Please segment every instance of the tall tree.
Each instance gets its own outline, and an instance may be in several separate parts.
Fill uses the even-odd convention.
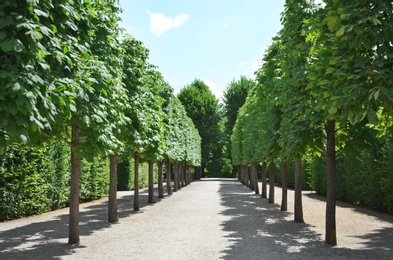
[[[219,125],[220,119],[218,108],[218,101],[209,88],[203,81],[197,79],[189,85],[180,90],[178,97],[185,108],[187,114],[192,120],[196,128],[197,128],[202,139],[202,168],[201,172],[203,178],[204,177],[206,168],[214,168],[212,161],[218,158],[213,158],[216,156],[215,152],[219,147],[221,135],[221,131]],[[213,174],[217,173],[211,172]]]
[[[307,75],[310,65],[309,58],[309,54],[311,43],[306,41],[306,36],[309,31],[307,23],[311,18],[316,9],[310,0],[299,1],[287,0],[284,6],[284,11],[282,14],[282,19],[283,28],[280,32],[281,49],[277,56],[279,58],[282,72],[279,102],[283,112],[280,130],[280,137],[279,141],[282,147],[281,154],[285,161],[289,159],[295,161],[295,210],[294,219],[298,222],[304,222],[303,218],[301,184],[301,168],[302,158],[306,151],[307,147],[312,145],[316,131],[310,127],[311,123],[311,118],[315,111],[313,104],[314,101],[307,89],[308,82]]]
[[[90,156],[97,152],[105,153],[121,145],[112,130],[117,127],[108,118],[109,110],[107,104],[116,104],[114,100],[116,95],[123,92],[121,84],[118,84],[118,76],[113,75],[107,65],[95,51],[89,46],[101,46],[102,42],[109,38],[107,30],[100,30],[100,26],[106,26],[110,27],[116,25],[116,19],[110,24],[101,13],[108,7],[114,15],[120,10],[114,1],[91,3],[87,1],[78,2],[70,1],[51,3],[35,1],[19,2],[6,2],[0,6],[9,10],[3,13],[9,15],[4,24],[6,33],[2,37],[12,32],[8,41],[3,39],[2,50],[11,56],[6,59],[22,65],[17,65],[15,70],[4,69],[3,78],[6,86],[10,85],[12,92],[5,92],[5,97],[13,99],[18,98],[15,102],[16,106],[11,105],[11,116],[18,115],[18,106],[27,108],[14,123],[4,119],[1,126],[3,137],[17,141],[15,136],[24,142],[30,141],[32,143],[42,142],[42,138],[56,138],[64,141],[71,146],[72,158],[69,240],[70,244],[79,243],[79,153],[83,152],[83,156]],[[91,151],[87,152],[84,148],[84,143],[88,143]],[[22,78],[23,86],[15,80]],[[17,130],[15,125],[24,126]],[[123,99],[118,100],[121,104]]]
[[[325,0],[326,6],[320,10],[312,21],[312,26],[315,30],[309,34],[308,40],[314,41],[312,52],[312,65],[309,77],[310,81],[309,88],[317,102],[316,106],[324,112],[320,119],[325,121],[327,169],[326,239],[326,244],[337,245],[335,207],[336,193],[335,144],[336,124],[345,124],[348,119],[353,125],[367,118],[370,124],[378,124],[377,112],[382,111],[391,113],[392,109],[391,99],[393,92],[391,87],[393,80],[390,70],[393,61],[389,58],[393,53],[391,40],[393,36],[392,22],[393,6],[391,2],[379,0],[374,1],[362,0],[351,2],[346,2],[334,0]]]
[[[223,144],[225,149],[223,155],[226,158],[231,159],[231,141],[230,139],[233,132],[233,128],[236,122],[239,110],[244,104],[247,96],[249,92],[256,84],[255,80],[248,78],[242,75],[239,80],[232,80],[228,85],[223,95],[224,108],[225,124],[224,137]],[[232,171],[235,169],[234,167]]]

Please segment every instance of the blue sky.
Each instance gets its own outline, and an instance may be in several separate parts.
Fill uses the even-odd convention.
[[[150,63],[154,64],[174,89],[176,93],[197,78],[203,80],[219,98],[233,79],[239,79],[241,75],[252,77],[272,39],[281,28],[280,14],[283,10],[284,0],[146,0],[119,0],[123,9],[121,26],[127,29],[129,33],[142,42],[150,51]]]

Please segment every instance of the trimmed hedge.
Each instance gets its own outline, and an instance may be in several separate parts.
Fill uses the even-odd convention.
[[[310,173],[309,169],[310,167],[310,163],[306,160],[305,159],[302,163],[302,190],[311,190],[311,187],[309,183],[310,179]],[[288,188],[293,188],[294,190],[295,184],[295,165],[293,161],[292,163],[288,163],[287,168],[287,182]],[[275,182],[279,184],[280,185],[282,185],[282,176],[281,165],[276,165],[275,174]],[[269,169],[267,169],[267,176],[269,176]]]
[[[37,214],[61,208],[68,205],[70,191],[70,150],[68,146],[61,142],[55,142],[40,149],[35,149],[27,147],[21,147],[16,144],[9,146],[5,154],[0,157],[0,221],[8,220]],[[87,201],[99,198],[104,196],[108,193],[109,183],[109,163],[107,158],[94,158],[92,162],[81,159],[81,170],[80,197],[81,201]]]
[[[393,159],[393,134],[381,137],[372,134],[370,129],[370,132],[364,132],[356,138],[347,141],[345,147],[337,152],[337,199],[351,203],[368,207],[382,212],[393,213]],[[310,182],[313,189],[319,194],[326,196],[326,165],[324,156],[319,158],[312,158],[310,170],[311,176]]]
[[[134,190],[134,159],[123,159],[118,163],[117,168],[118,182],[117,187],[118,191],[123,191]],[[148,162],[139,162],[139,188],[144,188],[148,186]],[[157,164],[154,164],[154,183],[158,183],[158,169]]]

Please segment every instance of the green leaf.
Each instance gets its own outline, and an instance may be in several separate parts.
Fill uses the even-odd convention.
[[[334,106],[330,108],[328,112],[330,112],[328,113],[332,115],[337,113],[337,107]]]
[[[20,84],[17,82],[12,86],[12,88],[11,89],[16,92],[20,90],[21,88]]]
[[[49,16],[49,14],[38,9],[34,9],[34,13],[38,16],[42,16],[48,18]]]
[[[7,36],[6,32],[2,30],[1,32],[0,30],[0,40],[3,40],[7,38]]]
[[[8,52],[12,51],[21,52],[24,48],[23,44],[22,43],[19,39],[12,39],[8,41],[4,43],[4,42],[0,45],[4,52]]]
[[[326,69],[326,74],[330,74],[336,71],[336,69],[331,67],[330,67]]]
[[[375,26],[376,25],[382,25],[381,21],[379,19],[375,18],[371,18],[371,19]]]
[[[8,126],[9,125],[9,121],[8,118],[3,118],[2,122],[2,126]]]
[[[42,26],[41,25],[40,30],[42,33],[44,35],[48,37],[50,37],[52,34],[53,33],[52,30],[51,31],[48,27],[44,26]]]
[[[57,33],[58,30],[57,29],[56,25],[52,24],[50,26],[53,33]]]
[[[340,37],[344,35],[345,31],[345,27],[347,26],[341,26],[341,27],[338,31],[337,30],[336,37]]]
[[[326,85],[331,83],[331,81],[326,79],[322,80],[319,82],[319,85]]]
[[[74,104],[70,104],[69,107],[71,111],[75,113],[77,110],[75,105]]]
[[[325,22],[326,21],[329,28],[331,31],[335,26],[338,21],[339,21],[339,17],[337,16],[327,16],[329,17],[325,18]]]
[[[377,117],[376,113],[375,113],[371,111],[370,110],[367,114],[367,118],[369,123],[374,125],[378,125],[379,121],[378,117]]]
[[[20,135],[20,139],[22,143],[22,144],[26,144],[28,140],[27,136],[23,134]]]

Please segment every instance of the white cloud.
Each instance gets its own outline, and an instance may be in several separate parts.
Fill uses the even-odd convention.
[[[249,65],[249,62],[247,61],[243,61],[239,63],[238,66],[239,67],[245,67]]]
[[[150,31],[157,36],[160,36],[170,29],[174,28],[179,27],[187,21],[190,17],[190,15],[186,14],[180,14],[173,18],[171,17],[167,17],[162,13],[153,13],[147,10],[145,11],[149,14],[150,20]]]
[[[222,93],[218,90],[216,84],[213,82],[207,79],[204,79],[203,81],[210,89],[215,96],[220,100],[221,100]]]
[[[252,64],[252,69],[257,70],[262,67],[263,63],[262,61],[254,61]]]

